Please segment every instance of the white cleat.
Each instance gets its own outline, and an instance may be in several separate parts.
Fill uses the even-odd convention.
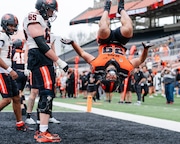
[[[31,118],[27,118],[25,121],[26,125],[27,124],[33,125],[37,123]]]
[[[52,123],[60,124],[59,123],[61,122],[57,120],[53,117],[51,118],[49,118],[49,122]]]
[[[141,104],[140,100],[139,102],[138,100],[135,104],[134,102],[134,105],[140,106]]]

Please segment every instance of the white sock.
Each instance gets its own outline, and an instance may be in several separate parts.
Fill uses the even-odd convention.
[[[40,131],[43,132],[47,131],[48,127],[48,125],[40,125]]]

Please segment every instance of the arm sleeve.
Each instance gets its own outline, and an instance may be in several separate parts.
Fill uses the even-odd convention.
[[[36,43],[39,48],[39,49],[44,55],[48,50],[49,52],[50,48],[46,43],[44,36],[40,36],[33,38],[34,39]]]

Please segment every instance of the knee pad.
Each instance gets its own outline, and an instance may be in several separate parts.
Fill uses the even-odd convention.
[[[41,93],[39,94],[40,98],[38,104],[38,111],[41,113],[50,114],[52,110],[52,103],[54,96],[52,93],[52,91],[48,90],[47,90],[43,92],[39,92]]]

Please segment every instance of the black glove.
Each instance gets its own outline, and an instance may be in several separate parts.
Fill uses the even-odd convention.
[[[154,46],[154,45],[150,43],[146,43],[146,44],[142,42],[142,44],[145,50],[146,49],[147,49],[153,46]]]
[[[69,45],[73,43],[74,41],[70,39],[65,39],[61,38],[60,41],[64,44],[65,44]]]

